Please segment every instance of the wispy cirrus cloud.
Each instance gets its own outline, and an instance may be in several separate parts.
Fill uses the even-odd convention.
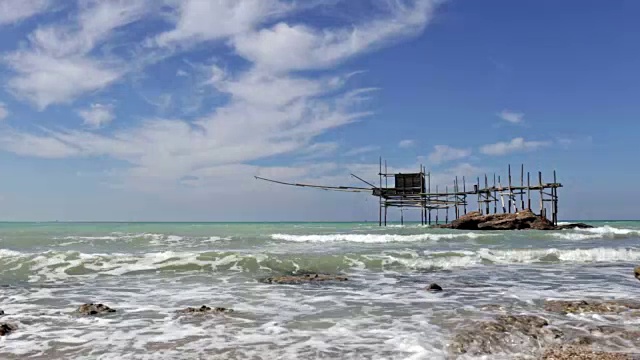
[[[51,0],[0,0],[0,25],[12,24],[31,17],[47,10],[51,6],[52,2]]]
[[[521,137],[517,137],[509,141],[503,142],[499,142],[492,144],[485,145],[480,148],[480,152],[486,155],[492,155],[496,156],[501,155],[505,155],[510,153],[534,150],[550,146],[553,143],[549,141],[528,141]]]
[[[351,149],[343,153],[344,156],[355,156],[369,153],[374,152],[380,150],[380,146],[376,146],[370,145],[372,146],[364,146]]]
[[[9,114],[9,112],[5,104],[1,102],[0,103],[0,121],[4,120]]]
[[[439,164],[443,162],[457,160],[465,158],[471,155],[471,150],[462,148],[456,148],[445,145],[435,145],[433,152],[430,153],[427,159],[430,163],[435,164]]]
[[[13,71],[15,75],[8,80],[8,89],[17,96],[34,103],[41,111],[52,104],[68,103],[81,95],[101,89],[111,84],[126,73],[125,63],[117,59],[102,58],[91,54],[98,46],[109,38],[113,31],[136,21],[144,15],[149,7],[148,0],[97,2],[93,1],[81,2],[76,14],[72,17],[73,21],[39,27],[28,36],[28,46],[3,56],[4,61]]]
[[[101,128],[107,125],[113,121],[114,117],[113,110],[113,106],[108,104],[104,104],[94,103],[89,107],[85,109],[78,110],[78,115],[84,120],[84,124],[91,128],[96,129]]]
[[[524,122],[524,113],[512,111],[507,109],[505,109],[500,112],[497,115],[499,118],[507,122],[514,124],[520,124]]]
[[[335,151],[335,144],[317,141],[317,137],[332,130],[352,123],[371,113],[364,106],[374,88],[352,88],[351,80],[355,74],[337,71],[337,66],[350,58],[367,53],[418,33],[429,23],[438,0],[390,1],[388,11],[355,24],[325,28],[285,20],[284,15],[295,11],[296,2],[252,1],[168,1],[173,28],[148,37],[143,45],[152,50],[170,48],[172,56],[180,56],[196,49],[221,48],[214,60],[196,64],[196,68],[208,70],[196,82],[200,90],[223,95],[225,100],[193,117],[150,117],[138,124],[129,124],[97,133],[89,130],[69,129],[28,132],[13,130],[0,134],[0,146],[19,155],[52,158],[79,157],[105,157],[124,161],[129,167],[113,172],[119,181],[143,191],[162,188],[175,188],[176,183],[203,186],[219,180],[214,171],[246,169],[257,170],[248,163],[284,154],[305,155],[303,150]],[[42,110],[53,104],[66,104],[87,93],[106,88],[127,75],[130,68],[123,59],[98,55],[98,50],[111,44],[114,32],[126,32],[127,26],[144,19],[151,9],[149,1],[89,2],[73,16],[71,25],[64,22],[39,28],[29,36],[27,46],[10,54],[4,59],[16,74],[9,80],[9,87],[18,97],[26,99]],[[93,129],[113,120],[111,112],[98,108],[87,108],[81,115]],[[224,59],[230,51],[248,61],[246,65],[234,68]],[[308,74],[297,72],[304,69],[325,69],[322,74]],[[280,19],[276,25],[263,25],[264,18]],[[161,91],[164,97],[171,100],[171,89]],[[178,74],[179,67],[171,72]]]
[[[403,149],[407,149],[415,146],[415,140],[409,139],[404,139],[406,140],[402,140],[398,143],[398,147]]]

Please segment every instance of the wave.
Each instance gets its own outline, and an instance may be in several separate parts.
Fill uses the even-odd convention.
[[[276,240],[294,242],[338,242],[377,243],[402,242],[434,241],[458,239],[476,239],[482,236],[495,236],[495,234],[482,234],[470,232],[466,233],[430,234],[405,235],[389,234],[339,234],[317,235],[302,235],[280,234],[271,234],[271,239]]]
[[[188,273],[228,271],[256,273],[289,273],[302,270],[317,272],[343,272],[358,269],[365,269],[373,271],[433,270],[498,265],[606,263],[635,262],[640,261],[640,249],[614,248],[566,249],[527,249],[499,250],[483,248],[475,251],[425,252],[421,254],[414,251],[395,251],[373,254],[252,254],[229,252],[179,252],[169,251],[140,254],[89,254],[72,251],[63,252],[51,251],[37,254],[27,253],[4,249],[0,250],[0,278],[27,281],[55,281],[78,277],[138,275],[148,273]]]

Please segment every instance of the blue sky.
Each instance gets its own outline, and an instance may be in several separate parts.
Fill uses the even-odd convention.
[[[634,1],[390,0],[309,0],[102,0],[0,0],[0,218],[4,220],[120,220],[197,221],[376,220],[376,199],[366,195],[334,193],[276,186],[254,180],[255,175],[290,181],[330,184],[355,184],[350,172],[375,181],[379,155],[387,159],[393,171],[414,171],[422,163],[434,174],[433,181],[445,187],[455,175],[472,177],[506,171],[507,163],[550,174],[555,168],[565,188],[560,190],[561,219],[640,218],[636,205],[640,172],[636,166],[640,83],[637,15],[640,3]]]

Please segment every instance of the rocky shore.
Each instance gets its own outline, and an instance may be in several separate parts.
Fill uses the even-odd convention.
[[[632,324],[637,324],[640,319],[640,302],[631,300],[566,299],[558,300],[551,299],[537,303],[525,311],[521,308],[516,310],[499,305],[488,304],[482,308],[483,318],[460,318],[460,324],[451,335],[446,349],[450,359],[459,359],[478,356],[485,358],[501,357],[511,354],[518,354],[517,359],[570,360],[640,360],[640,353],[623,352],[619,349],[640,348],[640,331],[623,323],[599,325],[585,317],[608,317],[615,316],[630,319]],[[285,285],[325,284],[347,281],[346,277],[338,275],[307,273],[285,275],[266,278],[260,281],[274,286]],[[203,305],[198,307],[189,307],[175,311],[181,315],[215,315],[234,314],[233,309]],[[115,309],[101,303],[88,303],[79,306],[74,313],[86,316],[97,316],[115,313]],[[434,282],[424,288],[426,296],[444,296],[450,291]],[[19,329],[15,324],[0,323],[0,336],[10,335]],[[632,275],[637,277],[640,269],[635,268]],[[487,313],[492,316],[487,319]]]
[[[498,214],[494,214],[484,215],[477,211],[466,214],[448,224],[436,225],[433,227],[438,228],[465,230],[559,230],[581,228],[592,228],[592,226],[582,223],[555,225],[549,220],[534,213],[530,210],[524,210],[516,213]]]
[[[527,358],[549,360],[581,360],[600,359],[604,360],[633,359],[640,359],[640,354],[606,350],[612,343],[625,344],[624,348],[640,346],[640,331],[626,326],[596,325],[588,321],[580,321],[573,314],[588,314],[592,316],[604,316],[624,313],[633,318],[640,319],[640,314],[636,311],[640,305],[634,302],[625,301],[591,300],[550,300],[543,303],[543,310],[548,314],[562,314],[566,317],[554,324],[537,310],[537,314],[500,314],[489,320],[480,320],[467,323],[452,336],[448,349],[453,359],[463,356],[486,356],[515,353],[538,354]],[[499,312],[506,312],[501,307]]]

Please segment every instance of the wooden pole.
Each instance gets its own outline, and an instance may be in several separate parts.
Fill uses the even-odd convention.
[[[512,193],[511,187],[512,187],[511,167],[509,163],[508,168],[508,184],[509,190],[508,188],[509,193],[508,198],[508,208],[509,213],[511,213],[511,209]]]
[[[494,200],[494,214],[497,214],[497,199],[496,182],[496,175],[494,172],[493,177],[493,184],[494,192],[493,190]]]
[[[558,222],[558,202],[557,189],[556,185],[557,183],[556,170],[554,170],[553,173],[554,184],[553,191],[553,219],[553,223],[557,226]]]
[[[462,177],[463,185],[463,192],[465,193],[463,202],[464,212],[465,216],[467,214],[467,210],[466,187],[465,176]]]
[[[487,216],[489,213],[490,215],[490,202],[489,195],[490,193],[488,189],[488,180],[487,175],[485,172],[484,179],[484,188],[485,194],[484,192],[485,200],[485,206]]]
[[[383,198],[382,183],[382,159],[380,156],[379,163],[379,187],[380,193],[379,212],[379,226],[382,226],[382,202]]]
[[[521,188],[520,193],[521,209],[519,210],[523,210],[525,209],[524,196],[524,190],[522,189]],[[521,187],[524,187],[524,164],[521,164]]]
[[[447,202],[446,206],[445,219],[445,224],[448,224],[449,220],[448,221],[449,215],[449,202],[448,195],[445,196],[445,201]],[[445,186],[445,194],[448,194],[448,186]]]
[[[384,170],[385,174],[384,178],[385,182],[385,188],[388,188],[388,173],[387,162],[385,159],[384,164]],[[386,228],[387,224],[387,220],[388,210],[387,202],[385,202],[384,211],[384,225]]]
[[[439,219],[439,208],[436,208],[435,213],[436,211],[436,218],[435,222],[437,226],[438,225]],[[436,190],[436,194],[438,194],[438,185],[436,185],[435,192]],[[437,200],[439,200],[439,196],[437,196]]]
[[[420,191],[424,193],[424,175],[423,168],[422,164],[420,164]],[[421,206],[420,210],[421,220],[421,225],[424,225],[424,202],[423,200],[424,196],[421,196],[421,203],[420,201]]]
[[[460,217],[460,213],[458,211],[458,176],[456,176],[456,179],[454,184],[453,185],[453,191],[455,194],[455,201],[454,199],[456,209],[455,212],[456,220]]]
[[[477,177],[477,185],[476,189],[475,189],[477,193],[478,211],[479,212],[482,214],[481,200],[480,195],[480,179],[481,178]]]
[[[530,174],[531,173],[527,172],[527,197],[528,205],[527,209],[530,210],[531,210],[531,197],[530,180]]]
[[[544,209],[544,194],[542,186],[542,174],[539,170],[538,174],[540,191],[540,216],[546,218],[546,215]]]
[[[500,190],[500,200],[502,208],[502,212],[505,213],[507,212],[505,206],[504,198],[503,195],[502,191],[504,190],[501,184],[501,176],[498,176],[498,186]]]
[[[430,195],[431,191],[431,186],[430,171],[428,174],[428,192]],[[431,207],[429,207],[428,212],[428,224],[431,225],[431,215],[432,211]],[[431,200],[431,196],[429,195],[427,199],[427,201],[429,204],[430,205]]]

